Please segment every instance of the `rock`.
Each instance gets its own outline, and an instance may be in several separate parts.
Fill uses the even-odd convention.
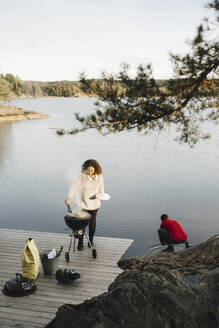
[[[21,109],[23,108],[12,106],[14,107],[6,106],[2,106],[1,104],[0,109],[0,121],[18,121],[23,120],[36,119],[49,118],[50,116],[46,114],[40,112],[27,110]]]
[[[176,253],[164,253],[151,256],[138,257],[127,260],[120,260],[119,265],[125,269],[109,287],[108,292],[93,298],[77,305],[72,305],[66,304],[59,308],[55,318],[47,325],[47,328],[60,328],[64,327],[73,328],[137,328],[185,328],[214,328],[219,327],[219,273],[201,273],[202,268],[209,269],[219,265],[219,235],[216,235],[204,243]],[[200,277],[200,281],[194,285],[190,283],[188,277],[199,271]],[[194,271],[190,270],[194,267]]]
[[[199,272],[204,269],[211,270],[219,266],[219,233],[209,239],[203,243],[175,253],[159,253],[155,255],[146,256],[139,257],[135,257],[128,259],[120,260],[117,265],[122,269],[140,268],[141,267],[150,264],[155,264],[164,269],[170,269],[174,272],[180,271],[182,273],[186,276],[187,275],[195,274]]]

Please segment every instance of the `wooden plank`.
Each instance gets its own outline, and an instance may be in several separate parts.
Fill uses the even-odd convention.
[[[7,239],[10,235],[13,236],[17,236],[17,238],[18,240],[23,238],[24,235],[26,238],[30,236],[28,235],[32,235],[39,236],[37,237],[45,240],[46,238],[49,240],[54,240],[55,237],[61,239],[59,238],[64,238],[68,237],[68,233],[62,234],[64,233],[57,233],[43,232],[24,230],[23,230],[3,229],[0,229],[1,233],[1,235],[4,235],[4,233]],[[129,239],[115,238],[101,237],[95,237],[97,236],[93,237],[96,239],[96,238],[101,241],[101,244],[104,241],[109,243],[116,242],[116,244],[123,243],[123,244],[127,244],[131,241],[133,240]]]
[[[7,280],[14,278],[16,272],[21,272],[21,253],[25,245],[25,241],[29,236],[35,239],[39,252],[45,250],[54,248],[58,249],[63,244],[64,250],[59,259],[58,268],[62,267],[75,270],[80,273],[81,278],[73,282],[69,285],[64,285],[58,282],[54,276],[45,276],[41,265],[39,275],[36,281],[37,291],[33,294],[28,296],[17,298],[8,297],[2,294],[0,296],[0,327],[4,328],[9,327],[29,328],[44,327],[55,315],[58,308],[65,303],[74,304],[79,304],[85,300],[98,295],[106,291],[109,285],[122,271],[117,265],[117,262],[132,242],[130,239],[95,237],[95,247],[97,251],[97,258],[93,260],[91,250],[86,246],[83,252],[70,252],[70,262],[66,264],[64,255],[68,248],[70,241],[69,233],[64,234],[43,232],[14,230],[8,229],[0,229],[1,238],[0,257],[1,264],[0,269],[0,284],[2,288]]]
[[[33,324],[29,322],[24,322],[24,320],[20,321],[16,320],[17,321],[10,320],[10,318],[6,318],[1,317],[1,327],[14,328],[38,328],[45,327],[45,324],[40,324],[36,326],[36,323]]]
[[[9,313],[11,317],[12,315],[17,316],[27,316],[33,318],[45,319],[49,319],[52,317],[51,313],[48,313],[44,311],[35,311],[30,308],[27,313],[27,311],[20,308],[19,309],[17,308],[7,307],[1,306],[0,309],[0,313],[2,313],[3,311],[4,314]]]

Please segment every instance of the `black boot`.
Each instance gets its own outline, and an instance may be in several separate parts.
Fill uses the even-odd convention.
[[[83,238],[79,238],[77,249],[78,251],[82,251],[84,249]]]
[[[191,243],[190,245],[189,241],[186,240],[185,243],[185,248],[190,248],[191,247]]]
[[[172,245],[168,245],[168,247],[161,252],[174,252],[174,246]]]

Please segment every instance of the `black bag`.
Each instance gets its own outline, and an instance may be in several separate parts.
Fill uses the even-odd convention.
[[[60,269],[56,271],[56,279],[60,282],[66,284],[67,284],[79,278],[80,278],[80,274],[74,271],[74,269],[70,270],[64,269]]]
[[[7,296],[12,296],[17,297],[29,295],[36,291],[36,286],[34,282],[33,281],[26,278],[25,277],[24,279],[20,273],[16,273],[16,278],[6,282],[4,287],[2,290],[3,294]]]

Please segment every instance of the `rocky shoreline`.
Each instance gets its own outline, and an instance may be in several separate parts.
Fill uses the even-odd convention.
[[[122,260],[118,262],[119,267],[124,270],[109,287],[107,292],[77,305],[66,304],[59,308],[55,318],[45,327],[50,328],[126,328],[186,328],[219,328],[219,233],[202,244],[174,253],[161,253],[153,255],[148,255]]]
[[[50,116],[46,114],[39,112],[31,110],[27,110],[20,107],[12,106],[6,106],[0,105],[0,122],[15,121],[27,120],[38,119],[50,118]]]

